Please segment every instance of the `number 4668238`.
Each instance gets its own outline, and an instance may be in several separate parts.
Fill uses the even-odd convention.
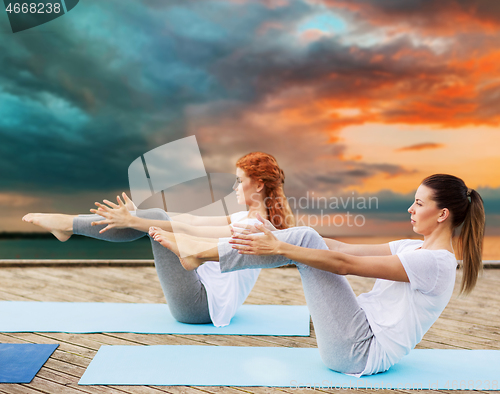
[[[33,14],[38,13],[61,13],[61,4],[59,3],[13,3],[8,3],[6,10],[9,13],[29,13]]]

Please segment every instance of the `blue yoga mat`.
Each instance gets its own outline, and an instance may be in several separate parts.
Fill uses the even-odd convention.
[[[156,334],[203,334],[248,335],[303,336],[310,335],[309,314],[307,306],[266,305],[242,305],[231,321],[230,325],[225,327],[216,327],[211,324],[186,324],[176,321],[172,316],[166,304],[97,303],[32,302],[0,301],[0,332],[55,332],[78,333],[117,332],[149,333]]]
[[[0,383],[30,383],[40,369],[59,345],[57,344],[0,344]]]
[[[326,367],[322,362],[317,348],[241,347],[204,346],[102,346],[78,383],[82,385],[177,385],[200,386],[261,386],[298,388],[303,387],[330,389],[340,388],[403,389],[468,389],[497,390],[500,382],[500,351],[492,350],[415,350],[386,372],[380,374],[358,378],[334,372]]]

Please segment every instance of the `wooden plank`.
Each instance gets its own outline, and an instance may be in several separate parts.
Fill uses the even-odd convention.
[[[1,384],[0,387],[0,393],[5,394],[38,394],[42,393],[42,392],[33,388],[26,384]]]
[[[47,368],[42,368],[36,378],[43,379],[45,383],[50,382],[54,384],[62,385],[64,389],[62,392],[66,392],[64,390],[68,389],[75,390],[73,392],[96,394],[103,392],[116,394],[120,392],[137,393],[153,393],[157,394],[158,390],[144,386],[122,386],[121,390],[116,387],[110,386],[81,386],[77,384],[80,378]]]
[[[137,297],[132,296],[121,292],[112,290],[98,285],[93,281],[83,279],[76,280],[76,276],[72,275],[68,280],[67,273],[64,269],[56,268],[49,273],[43,272],[37,272],[35,276],[30,272],[26,274],[38,280],[42,280],[57,287],[58,288],[66,290],[76,290],[83,296],[89,299],[93,299],[96,295],[101,298],[103,297],[107,297],[108,302],[131,302],[129,303],[137,302]]]
[[[159,285],[152,288],[151,283],[142,283],[138,280],[143,272],[144,268],[134,268],[135,279],[131,274],[129,281],[124,282],[122,269],[114,268],[110,271],[104,267],[100,267],[95,269],[90,268],[69,268],[65,269],[68,276],[75,280],[86,281],[92,283],[96,286],[103,286],[106,288],[114,287],[115,291],[121,292],[125,295],[130,289],[139,288],[143,291],[149,294],[155,292],[162,296],[161,287],[155,273],[154,269],[149,268],[145,269],[154,276]],[[40,275],[46,272],[52,273],[55,269],[57,273],[58,268],[43,268],[30,268],[24,269],[20,268],[4,269],[0,270],[0,276],[8,278],[12,280],[12,284],[16,285],[16,281],[21,283],[26,288],[38,288],[41,286],[50,286],[57,289],[57,280],[44,278],[40,278]],[[123,270],[128,271],[125,267]],[[111,285],[116,284],[116,286]]]
[[[42,280],[29,276],[29,271],[24,272],[19,269],[14,269],[12,270],[0,270],[3,280],[9,281],[8,291],[21,296],[29,296],[32,300],[49,301],[69,300],[76,301],[85,301],[85,297],[78,297],[73,292],[61,290],[56,284],[56,281],[51,287],[49,292],[44,291],[47,284]]]
[[[75,270],[80,271],[87,277],[87,280],[92,281],[97,285],[101,286],[133,296],[144,300],[148,299],[152,302],[166,302],[154,268],[117,268],[99,267],[84,273],[82,272],[89,270],[81,268]]]
[[[63,383],[57,382],[51,381],[53,380],[48,380],[38,376],[35,377],[30,384],[29,382],[29,387],[36,389],[44,393],[51,394],[80,394],[83,392],[72,387],[69,387]]]
[[[33,301],[32,299],[26,296],[17,295],[9,292],[0,290],[0,301]]]
[[[61,378],[67,377],[74,384],[75,380],[78,381],[85,371],[85,368],[63,362],[53,358],[49,358],[49,359],[44,366],[43,371],[41,370],[38,376],[48,380],[57,381]],[[124,392],[105,386],[97,387],[93,386],[89,386],[90,390],[85,388],[81,391],[92,393],[101,393],[118,394]],[[56,379],[53,378],[57,375]]]
[[[461,321],[445,319],[446,318],[439,318],[433,325],[430,330],[435,330],[466,334],[467,335],[474,338],[478,338],[492,340],[496,341],[500,343],[500,327],[493,327],[481,326],[476,324],[472,324]]]

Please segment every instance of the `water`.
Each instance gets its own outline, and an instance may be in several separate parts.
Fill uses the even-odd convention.
[[[0,239],[0,259],[80,259],[84,260],[97,259],[153,259],[150,241],[148,237],[141,238],[133,242],[115,243],[77,236],[72,236],[67,242],[60,242],[52,236],[52,238],[18,239]]]

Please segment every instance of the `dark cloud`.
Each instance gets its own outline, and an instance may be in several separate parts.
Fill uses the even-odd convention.
[[[375,25],[397,25],[410,26],[415,30],[448,33],[453,33],[457,32],[456,20],[460,20],[460,27],[461,31],[469,29],[479,30],[489,27],[497,31],[500,23],[500,5],[497,1],[483,0],[443,0],[439,1],[411,0],[400,1],[396,0],[381,0],[377,1],[367,0],[325,0],[326,5],[354,21]]]
[[[490,84],[481,91],[478,102],[479,104],[477,112],[480,117],[484,119],[490,119],[495,120],[498,116],[498,110],[500,107],[500,83],[495,81]],[[494,121],[492,122],[495,126],[498,123]]]
[[[341,38],[322,38],[307,46],[291,49],[284,47],[277,48],[255,44],[244,49],[239,56],[223,58],[212,70],[226,88],[236,90],[238,99],[255,102],[287,90],[300,88],[313,91],[315,100],[323,101],[331,107],[356,107],[377,109],[377,115],[361,115],[347,121],[341,118],[331,121],[332,127],[340,129],[351,123],[364,123],[370,121],[393,123],[431,123],[454,126],[465,123],[482,124],[498,123],[500,119],[494,112],[498,88],[485,85],[466,91],[462,94],[453,93],[449,86],[476,85],[476,78],[471,76],[471,70],[450,63],[446,55],[436,53],[425,44],[415,44],[409,36],[404,36],[386,43],[363,48],[343,45]],[[482,65],[475,70],[479,74]]]
[[[405,169],[401,166],[390,164],[368,164],[364,163],[348,162],[347,165],[351,167],[356,166],[356,169],[340,171],[331,171],[331,173],[327,175],[319,175],[315,177],[318,182],[335,185],[353,185],[358,183],[365,179],[375,176],[379,174],[383,174],[390,177],[407,174],[412,172]]]
[[[218,2],[182,2],[88,1],[80,4],[71,15],[51,22],[49,30],[32,30],[3,36],[0,42],[0,62],[2,66],[0,85],[0,117],[0,168],[10,170],[3,173],[0,189],[41,187],[79,190],[126,187],[126,167],[139,155],[157,146],[186,135],[185,107],[241,95],[237,89],[228,89],[213,72],[220,60],[232,56],[237,49],[247,47],[255,38],[256,31],[266,19],[293,21],[310,8],[301,1],[292,6],[269,8],[260,3],[237,5]],[[21,165],[17,159],[21,154],[24,159]]]
[[[324,175],[320,175],[315,178],[318,182],[336,185],[342,185],[345,180],[345,179],[338,175],[330,176]]]
[[[428,142],[424,142],[426,143],[421,143],[403,147],[395,150],[398,151],[418,151],[432,149],[437,149],[445,147],[445,145],[444,144]]]

